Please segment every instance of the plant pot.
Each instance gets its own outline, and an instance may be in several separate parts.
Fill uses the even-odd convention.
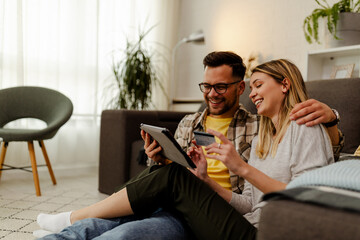
[[[343,12],[345,13],[340,13],[339,18],[337,25],[337,35],[339,39],[339,40],[335,39],[328,31],[326,31],[325,36],[325,43],[326,47],[330,48],[337,47],[360,44],[360,13],[359,13]]]

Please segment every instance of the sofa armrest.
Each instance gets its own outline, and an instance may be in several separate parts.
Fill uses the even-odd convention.
[[[132,143],[138,140],[141,140],[139,124],[144,123],[168,128],[173,134],[181,119],[190,112],[158,111],[149,111],[127,110],[122,109],[120,110],[104,110],[101,116],[100,139],[99,182],[99,191],[108,194],[112,194],[115,188],[129,180],[130,174],[131,158],[132,148],[131,150]]]
[[[261,214],[257,238],[259,240],[306,239],[358,239],[354,236],[360,236],[360,228],[358,227],[360,223],[360,192],[339,188],[330,187],[322,185],[315,186],[289,188],[278,192],[268,193],[263,198],[267,203],[263,208]]]
[[[300,202],[290,199],[280,199],[278,200],[270,201],[262,210],[260,222],[257,237],[258,240],[285,240],[290,239],[294,240],[311,239],[327,240],[334,239],[357,239],[360,235],[360,230],[359,226],[360,222],[360,213],[356,212],[347,211],[335,208],[319,205],[304,202]]]

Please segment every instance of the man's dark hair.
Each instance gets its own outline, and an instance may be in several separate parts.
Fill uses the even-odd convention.
[[[245,63],[244,65],[243,60],[239,55],[229,51],[216,51],[208,54],[203,60],[204,68],[208,66],[211,67],[218,67],[222,65],[227,65],[231,67],[232,69],[232,76],[235,77],[239,78],[243,81],[246,69]]]

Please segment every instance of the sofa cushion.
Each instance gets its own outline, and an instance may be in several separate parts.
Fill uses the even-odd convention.
[[[345,136],[345,145],[342,152],[353,154],[360,143],[360,128],[359,130],[360,122],[360,78],[355,78],[351,79],[344,79],[322,80],[306,82],[306,85],[310,98],[314,98],[325,103],[332,108],[337,109],[340,114],[341,120],[338,126]]]
[[[323,167],[319,168],[306,172],[300,176],[291,181],[287,186],[287,188],[291,188],[307,186],[327,186],[346,189],[360,192],[360,157],[352,156],[352,159],[340,161],[336,163]]]

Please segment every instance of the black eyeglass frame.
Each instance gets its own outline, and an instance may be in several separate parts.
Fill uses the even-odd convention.
[[[212,85],[207,83],[202,83],[198,84],[201,92],[206,93],[206,94],[210,93],[213,88],[217,92],[215,93],[222,94],[226,93],[227,90],[230,84],[231,85],[241,82],[243,80],[238,80],[240,81],[236,81],[231,83],[220,83]],[[222,92],[217,89],[218,85],[219,86],[225,87],[226,88]],[[209,86],[210,88],[210,90],[206,91],[206,90],[202,88],[205,86]]]

